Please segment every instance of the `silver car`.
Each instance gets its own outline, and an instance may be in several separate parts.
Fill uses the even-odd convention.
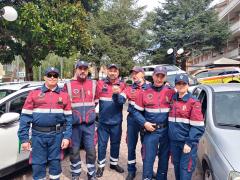
[[[206,129],[204,134],[199,143],[198,157],[202,166],[204,173],[204,179],[225,180],[240,180],[240,112],[240,83],[236,84],[225,84],[205,85],[201,85],[194,89],[193,93],[202,103],[202,111],[204,115]]]

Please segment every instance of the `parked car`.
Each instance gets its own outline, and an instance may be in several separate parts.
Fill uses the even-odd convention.
[[[200,85],[193,90],[193,94],[202,102],[202,111],[204,115],[206,129],[204,134],[199,143],[198,155],[204,174],[204,179],[225,180],[240,180],[240,154],[239,156],[240,143],[239,138],[240,140],[240,113],[239,109],[240,103],[240,84],[235,83],[233,84],[224,84],[204,85]]]
[[[33,82],[35,81],[31,82],[27,81],[25,82],[20,82],[16,83],[10,82],[0,86],[0,99],[1,99],[6,96],[12,93],[24,88],[38,86],[44,83],[42,82]]]
[[[150,71],[148,72],[153,72],[155,67],[159,66],[163,66],[166,67],[167,71],[178,71],[182,70],[178,67],[174,65],[166,64],[157,64],[159,65],[154,65],[142,66],[142,67],[146,73],[147,72]]]
[[[218,67],[214,68],[210,68],[208,69],[199,70],[192,74],[200,83],[205,84],[222,83],[239,83],[240,81],[240,68],[238,67]]]
[[[0,141],[1,146],[0,151],[0,178],[9,174],[23,167],[28,165],[27,161],[29,156],[29,152],[21,151],[19,151],[19,143],[17,133],[19,126],[19,116],[20,114],[26,98],[30,90],[36,89],[36,88],[41,86],[36,86],[32,87],[21,89],[12,93],[1,99],[0,100]],[[12,114],[15,113],[17,114]]]

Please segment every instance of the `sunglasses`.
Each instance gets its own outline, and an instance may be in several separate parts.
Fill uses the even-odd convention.
[[[55,78],[58,78],[60,76],[57,74],[47,74],[48,79],[49,78],[53,78],[51,77]]]

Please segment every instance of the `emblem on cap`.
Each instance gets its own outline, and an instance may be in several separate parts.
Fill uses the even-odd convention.
[[[180,75],[180,79],[183,79],[183,75]]]
[[[54,69],[54,67],[51,67],[52,72]]]

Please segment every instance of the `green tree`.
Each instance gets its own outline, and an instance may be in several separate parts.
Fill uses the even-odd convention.
[[[84,54],[88,52],[91,46],[91,37],[88,31],[88,26],[89,16],[86,10],[86,5],[81,1],[55,0],[50,1],[44,0],[39,0],[35,1],[15,1],[14,3],[19,14],[17,21],[13,22],[0,21],[0,61],[4,63],[9,63],[14,59],[14,55],[21,55],[25,63],[27,80],[33,80],[33,65],[39,65],[42,60],[50,53],[54,53],[59,56],[64,57],[68,57],[77,52]],[[88,5],[90,5],[94,1],[89,1]]]
[[[166,3],[164,3],[162,8],[157,8],[156,13],[154,26],[152,29],[156,36],[154,42],[160,44],[161,50],[155,50],[152,56],[153,60],[156,56],[164,57],[168,48],[177,48],[183,47],[186,53],[194,55],[200,54],[202,52],[207,50],[211,50],[220,51],[225,44],[229,36],[229,31],[228,27],[225,23],[218,20],[217,13],[211,8],[209,6],[212,1],[210,0],[166,0]],[[157,62],[160,62],[166,60],[165,57]],[[183,57],[182,61],[183,63],[185,59]],[[166,57],[170,59],[172,58]]]
[[[145,30],[141,29],[141,25],[139,23],[143,15],[143,11],[144,7],[136,7],[136,1],[132,0],[113,0],[109,1],[105,1],[103,7],[101,8],[96,16],[94,16],[90,23],[90,30],[93,37],[93,45],[91,51],[85,58],[93,62],[98,66],[103,65],[110,63],[115,63],[121,65],[121,74],[124,75],[128,74],[128,70],[134,65],[133,57],[143,50],[147,46],[147,42],[145,36]]]

